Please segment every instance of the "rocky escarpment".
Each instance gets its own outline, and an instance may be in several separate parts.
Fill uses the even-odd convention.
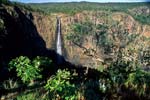
[[[72,32],[72,25],[76,23],[82,23],[87,22],[85,21],[91,22],[95,25],[104,24],[108,25],[108,29],[107,31],[108,33],[113,34],[117,32],[118,31],[126,30],[129,34],[137,34],[148,37],[150,36],[150,25],[144,25],[139,22],[132,17],[131,15],[121,12],[98,11],[83,11],[72,16],[66,14],[58,13],[54,13],[50,15],[46,15],[35,12],[30,13],[29,11],[21,10],[16,8],[10,7],[9,11],[7,6],[7,8],[3,7],[1,18],[4,22],[6,32],[5,37],[3,41],[8,41],[1,45],[1,51],[6,53],[3,54],[11,55],[7,52],[14,52],[10,54],[14,54],[15,56],[24,55],[38,55],[47,54],[48,50],[55,50],[56,46],[56,17],[58,16],[61,18],[63,47],[63,54],[66,60],[68,60],[76,64],[81,64],[87,66],[98,66],[107,59],[111,60],[115,59],[115,58],[114,54],[112,57],[112,52],[108,54],[105,54],[105,50],[100,47],[97,46],[94,39],[92,35],[90,35],[84,36],[83,41],[82,47],[78,45],[76,45],[66,38],[66,36]],[[116,44],[115,42],[116,47],[114,47],[114,51],[116,51],[118,45],[121,46],[121,40],[117,39],[116,40]],[[112,38],[111,34],[110,36],[108,37]]]
[[[131,16],[127,14],[123,13],[115,13],[112,15],[112,19],[115,21],[116,21],[121,24],[124,28],[129,30],[129,33],[140,34],[144,35],[142,36],[150,37],[150,25],[145,25],[147,24],[144,25],[137,21]]]
[[[54,59],[56,54],[53,48],[53,46],[55,42],[54,37],[55,33],[55,29],[53,33],[52,29],[52,25],[54,25],[51,20],[48,19],[51,17],[47,17],[43,15],[36,15],[36,13],[34,13],[35,15],[25,10],[23,10],[19,8],[16,6],[15,7],[9,6],[1,6],[0,13],[0,18],[2,25],[0,31],[1,29],[0,38],[0,56],[1,54],[0,60],[3,61],[3,60],[8,61],[15,57],[20,56],[22,55],[31,57],[31,58],[35,56],[48,56]],[[44,19],[45,23],[42,21],[43,22],[39,22]],[[47,26],[46,22],[50,22],[49,23]],[[48,25],[51,26],[51,27],[47,27]]]
[[[84,40],[83,47],[84,45],[84,48],[77,45],[75,45],[70,41],[66,39],[66,36],[73,31],[71,26],[75,23],[82,23],[86,21],[92,22],[95,24],[105,24],[109,25],[109,27],[108,31],[113,34],[114,33],[118,30],[126,30],[131,34],[138,34],[143,36],[148,37],[150,36],[150,25],[144,25],[136,20],[130,15],[122,12],[117,12],[113,13],[105,11],[99,11],[95,12],[87,11],[83,11],[83,12],[75,14],[74,16],[70,16],[66,14],[59,13],[50,15],[49,17],[49,21],[48,19],[44,17],[40,20],[39,21],[38,16],[35,15],[35,21],[37,28],[39,32],[42,36],[46,42],[47,45],[48,43],[47,47],[51,48],[51,46],[49,45],[54,44],[49,42],[48,42],[51,37],[52,40],[52,35],[54,39],[54,33],[56,20],[56,16],[57,16],[61,17],[62,29],[63,39],[64,45],[63,45],[65,53],[65,58],[70,61],[77,64],[81,64],[87,66],[97,66],[106,59],[112,58],[109,60],[113,59],[113,55],[112,57],[104,54],[105,51],[99,48],[97,49],[96,44],[94,41],[92,36],[85,36],[83,40]],[[50,20],[53,21],[51,25],[47,25],[50,23],[45,23],[46,21],[49,22]],[[50,38],[46,38],[47,34],[48,31],[49,37]],[[41,30],[39,26],[43,26],[42,28],[44,31]],[[97,50],[98,51],[94,52],[91,50]],[[89,50],[88,55],[86,51]],[[117,22],[117,26],[113,26],[116,24]],[[49,28],[53,29],[53,31],[49,29]]]
[[[13,10],[8,8],[2,7],[1,11],[1,15],[0,15],[2,22],[3,20],[4,26],[4,30],[1,34],[1,36],[3,36],[1,43],[1,51],[2,55],[12,56],[27,55],[31,55],[31,54],[35,55],[36,53],[40,51],[40,49],[44,48],[45,44],[41,37],[38,35],[38,31],[37,31],[35,26],[32,22],[33,17],[31,13],[27,16],[17,7],[14,7]],[[38,48],[39,51],[35,52],[35,48],[36,49]],[[2,42],[3,40],[3,44]],[[38,40],[38,44],[37,42]]]

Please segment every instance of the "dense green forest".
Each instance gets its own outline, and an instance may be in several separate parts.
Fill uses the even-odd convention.
[[[142,14],[134,14],[134,13],[129,11],[129,9],[136,8],[143,6],[145,6],[145,4],[148,8],[150,5],[149,3],[122,3],[124,4],[120,3],[92,3],[84,2],[76,3],[78,2],[75,2],[71,3],[51,3],[35,4],[28,4],[31,5],[31,9],[33,9],[33,10],[42,12],[46,14],[57,13],[66,13],[71,15],[77,13],[77,12],[88,11],[97,11],[101,10],[108,11],[111,13],[112,12],[123,12],[127,13],[131,15],[136,19],[143,23],[149,24],[150,22],[150,17],[148,13],[148,15]]]
[[[145,3],[97,3],[81,2],[77,3],[79,2],[60,3],[43,3],[37,4],[39,3],[23,4],[15,2],[12,4],[22,7],[31,11],[35,11],[43,13],[47,15],[47,14],[56,13],[65,13],[71,15],[73,15],[79,12],[86,11],[99,11],[99,10],[112,12],[124,12],[131,15],[137,20],[144,24],[149,24],[150,22],[150,15],[148,14],[135,13],[134,11],[129,11],[130,9],[135,8],[141,7],[143,6],[147,6],[148,8],[150,7],[150,3],[149,2]]]
[[[95,22],[88,19],[72,23],[69,26],[70,31],[64,36],[64,40],[68,41],[74,46],[82,48],[84,52],[87,56],[100,55],[95,53],[96,54],[91,55],[91,53],[96,52],[97,49],[89,49],[85,47],[85,41],[88,41],[87,37],[94,39],[93,43],[104,52],[105,55],[111,55],[113,58],[109,61],[109,59],[104,59],[100,64],[96,66],[92,65],[89,67],[72,63],[68,61],[62,60],[63,61],[60,65],[56,59],[59,55],[54,51],[45,47],[44,40],[40,36],[37,31],[35,24],[33,22],[31,13],[37,12],[45,16],[50,16],[54,13],[64,13],[72,16],[77,13],[85,11],[91,11],[93,12],[104,11],[106,15],[115,12],[122,12],[130,15],[137,21],[143,24],[150,25],[150,14],[143,12],[141,14],[139,10],[130,10],[132,9],[145,6],[141,9],[149,9],[149,3],[103,3],[105,4],[98,3],[78,2],[66,3],[54,3],[32,4],[24,4],[12,2],[8,2],[7,0],[2,0],[2,5],[0,5],[0,50],[2,56],[0,58],[0,75],[3,77],[0,81],[0,98],[3,100],[73,100],[144,100],[150,100],[150,90],[149,92],[150,84],[150,45],[150,38],[143,36],[140,34],[129,33],[128,30],[123,28],[119,23],[115,22],[110,25],[109,23],[100,23],[96,24]],[[28,11],[30,16],[27,17]],[[111,29],[114,32],[110,32]]]

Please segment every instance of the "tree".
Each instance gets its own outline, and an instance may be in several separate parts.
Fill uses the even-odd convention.
[[[11,2],[8,0],[0,0],[0,4],[9,4]]]

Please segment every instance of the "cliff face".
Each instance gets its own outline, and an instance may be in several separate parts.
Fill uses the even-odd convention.
[[[34,18],[34,22],[36,26],[38,31],[45,41],[47,46],[47,48],[51,48],[55,41],[55,33],[56,27],[55,29],[56,23],[56,16],[60,16],[61,17],[62,29],[62,33],[64,45],[63,45],[65,53],[65,55],[64,53],[66,59],[76,64],[81,64],[87,66],[97,66],[106,59],[113,60],[113,58],[114,56],[104,54],[105,51],[99,47],[97,47],[93,37],[88,35],[83,38],[83,42],[82,46],[84,46],[84,48],[81,47],[74,44],[69,40],[66,39],[66,36],[70,33],[72,32],[71,26],[76,23],[82,23],[86,21],[89,21],[94,23],[95,24],[107,24],[109,27],[108,31],[113,34],[114,33],[118,30],[120,29],[123,30],[127,30],[129,34],[138,34],[141,36],[150,37],[150,25],[144,25],[134,19],[131,15],[124,13],[120,12],[116,12],[112,13],[101,11],[94,12],[88,11],[83,11],[83,12],[75,14],[74,16],[70,16],[65,14],[53,14],[49,16],[39,16],[38,14],[33,14]],[[115,22],[119,26],[113,26]],[[120,43],[117,44],[121,45]]]
[[[48,17],[34,13],[36,14],[34,15],[27,11],[21,9],[17,7],[7,6],[8,7],[2,6],[0,10],[0,19],[2,24],[0,36],[0,52],[1,50],[0,55],[1,55],[0,60],[9,60],[15,57],[20,56],[22,55],[31,57],[38,56],[49,56],[53,58],[55,58],[56,53],[52,50],[54,49],[47,49],[49,48],[53,48],[53,43],[55,42],[52,42],[54,38],[55,31],[51,31],[52,25],[54,25],[50,19],[49,21],[49,17]],[[49,22],[47,25],[45,21]],[[51,27],[48,27],[46,26],[51,25]]]
[[[55,39],[56,25],[56,18],[52,16],[43,15],[36,13],[32,13],[34,18],[34,20],[33,21],[36,27],[38,32],[43,39],[46,43],[46,48],[53,49],[51,48],[55,49]]]
[[[70,61],[76,64],[81,64],[87,66],[97,66],[106,59],[113,60],[115,56],[111,56],[111,54],[105,54],[105,50],[100,47],[97,46],[95,40],[92,35],[90,35],[84,36],[82,45],[83,47],[73,44],[70,40],[66,39],[67,35],[72,32],[72,25],[76,23],[83,23],[87,21],[91,22],[96,25],[101,24],[107,24],[108,28],[107,32],[111,34],[116,33],[118,29],[128,31],[129,34],[138,34],[146,37],[150,37],[150,25],[144,25],[134,19],[131,15],[121,12],[114,12],[114,13],[106,11],[84,11],[76,14],[72,16],[65,14],[59,13],[48,15],[38,14],[40,13],[34,12],[31,13],[23,11],[21,16],[16,10],[11,10],[10,13],[12,13],[16,14],[16,17],[10,14],[11,15],[7,14],[12,18],[11,23],[17,23],[17,25],[13,26],[13,24],[6,24],[13,27],[17,27],[13,29],[18,29],[18,32],[14,31],[8,32],[9,34],[14,33],[18,33],[10,36],[8,37],[11,38],[16,38],[15,36],[20,34],[20,31],[24,33],[24,35],[20,37],[26,37],[26,39],[24,40],[16,40],[16,43],[21,42],[19,41],[23,41],[18,45],[20,46],[15,46],[18,48],[22,48],[21,43],[27,44],[25,48],[29,51],[34,51],[30,53],[34,53],[35,48],[40,50],[37,52],[46,52],[41,50],[41,48],[54,50],[56,47],[55,48],[56,38],[56,18],[57,16],[61,17],[62,32],[63,44],[63,50],[65,58],[65,59]],[[122,40],[117,40],[116,44],[121,45],[123,45],[119,42]],[[23,14],[25,19],[21,19]],[[3,20],[5,20],[5,16],[3,16]],[[5,25],[7,21],[4,21]],[[15,47],[13,47],[10,47],[11,49]],[[39,37],[40,38],[35,38],[35,37]],[[31,17],[30,15],[32,15],[32,19]],[[16,22],[12,22],[13,20]],[[24,32],[23,32],[23,31],[20,30],[24,30]],[[17,51],[19,52],[20,49]],[[109,37],[112,38],[112,36]],[[11,29],[6,29],[9,30]],[[37,42],[40,41],[42,42]],[[30,46],[33,45],[35,46]],[[116,49],[118,48],[113,48]]]
[[[124,28],[129,30],[129,33],[139,34],[143,34],[141,35],[148,37],[150,36],[150,25],[143,25],[139,22],[137,21],[131,16],[127,14],[123,13],[115,13],[112,15],[112,19],[115,21],[119,22]]]

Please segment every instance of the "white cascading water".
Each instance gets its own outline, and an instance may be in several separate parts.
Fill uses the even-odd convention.
[[[62,55],[62,51],[61,42],[61,25],[60,20],[61,19],[57,18],[57,45],[56,43],[57,54]]]
[[[62,46],[61,33],[61,25],[60,18],[57,17],[57,38],[56,47],[56,51],[58,55],[57,60],[58,64],[62,63],[62,56],[61,58],[62,54]]]

